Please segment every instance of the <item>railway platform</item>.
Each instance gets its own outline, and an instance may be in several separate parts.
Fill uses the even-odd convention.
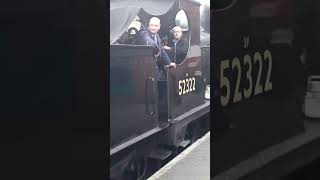
[[[203,136],[203,137],[199,139],[189,147],[182,152],[176,157],[150,177],[149,176],[148,180],[173,180],[177,179],[190,180],[210,180],[210,131]]]

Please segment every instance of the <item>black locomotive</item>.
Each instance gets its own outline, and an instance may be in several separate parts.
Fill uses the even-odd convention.
[[[181,149],[189,145],[202,134],[209,130],[209,114],[210,102],[204,98],[206,86],[210,84],[210,58],[209,8],[209,4],[204,5],[192,0],[168,0],[166,1],[141,1],[137,2],[125,1],[111,1],[110,6],[110,83],[110,179],[145,179],[148,175],[148,171],[155,165],[165,161]],[[156,63],[152,47],[145,45],[135,45],[134,43],[137,33],[141,27],[147,27],[149,19],[153,16],[160,17],[161,23],[160,35],[164,43],[172,37],[170,30],[178,24],[183,30],[183,38],[189,43],[188,51],[184,60],[175,69],[171,68],[167,70],[167,80],[157,80],[157,74]]]
[[[300,55],[295,47],[295,41],[291,1],[283,0],[232,0],[228,1],[214,1],[211,19],[213,27],[211,33],[214,45],[213,46],[214,77],[219,85],[216,90],[213,99],[214,103],[213,107],[214,111],[213,132],[217,132],[213,136],[212,144],[213,148],[211,168],[211,175],[215,176],[231,168],[266,148],[283,141],[304,131],[303,121],[301,117],[301,98],[303,86],[303,65],[299,57]]]

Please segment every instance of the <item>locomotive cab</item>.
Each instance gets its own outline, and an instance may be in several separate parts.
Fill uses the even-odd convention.
[[[199,2],[190,0],[188,1],[176,1],[180,3],[174,4],[173,8],[165,14],[158,16],[161,21],[161,27],[158,34],[165,40],[169,41],[174,37],[170,31],[172,27],[179,26],[183,29],[182,39],[188,44],[188,49],[184,59],[177,63],[176,68],[167,69],[167,79],[158,82],[159,108],[159,119],[168,122],[172,125],[168,129],[169,132],[160,139],[161,143],[174,146],[176,147],[182,144],[187,144],[188,141],[185,137],[186,132],[189,125],[192,121],[201,117],[209,112],[209,108],[210,102],[205,100],[204,96],[206,85],[210,85],[210,59],[209,61],[210,55],[209,37],[201,39],[201,35],[206,33],[209,34],[209,18],[204,16],[200,17],[200,8],[203,7]],[[152,15],[143,10],[139,14],[145,28]],[[202,26],[206,27],[205,30],[200,31]],[[177,132],[181,135],[175,136]],[[201,40],[207,41],[205,43]],[[183,122],[183,125],[179,124]],[[208,12],[209,8],[206,9]]]
[[[154,158],[162,161],[170,156],[175,148],[190,144],[191,131],[200,131],[194,125],[197,120],[209,113],[210,102],[204,99],[205,79],[202,70],[203,66],[201,54],[200,25],[200,3],[192,0],[169,0],[165,1],[143,1],[133,3],[129,1],[111,1],[110,25],[110,114],[110,131],[111,179],[126,179],[121,176],[133,166],[147,167],[145,160],[149,158]],[[171,29],[176,26],[180,26],[183,31],[182,39],[187,43],[188,48],[184,58],[177,64],[176,68],[167,69],[167,79],[157,79],[158,70],[152,46],[135,44],[137,32],[142,28],[147,28],[149,19],[154,16],[158,17],[162,24],[158,32],[164,47],[173,37]],[[135,177],[145,176],[144,171],[134,171]],[[209,129],[208,123],[205,128]]]

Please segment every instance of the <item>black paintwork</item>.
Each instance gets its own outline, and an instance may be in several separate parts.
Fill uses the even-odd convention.
[[[301,106],[296,102],[300,94],[299,89],[302,85],[302,68],[297,55],[292,47],[292,28],[290,12],[290,2],[283,0],[275,1],[253,0],[239,0],[233,6],[229,7],[222,11],[213,11],[212,17],[213,55],[213,64],[214,80],[218,81],[217,85],[216,96],[214,100],[214,123],[213,130],[218,133],[213,135],[212,146],[214,147],[211,155],[212,159],[211,176],[214,176],[256,153],[268,146],[282,141],[303,131],[303,122],[299,120]],[[258,95],[252,95],[247,99],[244,98],[243,89],[248,88],[249,81],[246,77],[246,72],[249,66],[245,66],[243,60],[245,55],[250,55],[252,64],[252,86],[253,92],[257,80],[259,67],[258,62],[254,63],[254,54],[258,52],[263,55],[267,48],[272,54],[272,70],[271,72],[272,90]],[[230,59],[230,68],[224,71],[224,75],[229,79],[231,85],[230,100],[229,104],[225,106],[221,106],[220,96],[225,96],[227,88],[219,86],[221,83],[221,62],[226,59]],[[241,76],[239,89],[242,95],[242,101],[234,103],[232,102],[238,75],[238,68],[232,68],[231,62],[235,57],[239,58],[241,66]],[[268,62],[263,60],[260,82],[264,90],[267,73],[269,66]],[[249,37],[249,44],[245,47],[244,38]]]
[[[170,35],[169,30],[175,26],[175,16],[182,8],[187,15],[189,28],[187,32],[184,32],[184,37],[188,41],[189,47],[186,59],[174,69],[172,68],[168,70],[168,81],[157,81],[156,74],[158,70],[153,56],[151,47],[125,44],[110,44],[110,115],[110,138],[111,172],[113,178],[122,178],[123,172],[130,162],[134,162],[139,159],[148,157],[152,150],[156,150],[156,145],[175,145],[172,147],[177,147],[186,136],[186,129],[192,122],[209,113],[209,102],[205,102],[204,97],[205,84],[204,77],[208,77],[210,73],[207,66],[205,73],[201,72],[205,69],[203,66],[209,64],[209,59],[205,59],[201,57],[201,45],[204,46],[207,58],[209,57],[208,46],[208,25],[203,24],[206,35],[204,39],[205,42],[201,43],[200,34],[200,3],[193,1],[180,0],[172,4],[172,8],[164,14],[149,14],[149,10],[143,8],[137,13],[143,26],[147,27],[148,23],[150,17],[155,16],[159,17],[161,21],[160,37],[164,37]],[[178,82],[187,78],[194,77],[196,80],[195,90],[189,93],[178,96],[179,86]],[[203,21],[208,23],[208,19],[203,18]],[[143,149],[144,151],[139,151],[136,149]],[[126,22],[120,24],[131,24]]]
[[[169,112],[169,118],[173,119],[202,104],[204,104],[204,80],[202,74],[198,74],[202,69],[200,43],[200,27],[200,18],[199,5],[196,9],[194,3],[189,1],[181,1],[180,8],[186,12],[189,24],[189,27],[192,31],[190,38],[190,45],[187,56],[185,60],[182,64],[178,65],[176,69],[170,69],[168,74],[169,100],[170,105]],[[179,80],[186,79],[190,77],[195,77],[196,81],[195,84],[195,90],[189,93],[182,95],[178,95],[179,89]]]
[[[110,122],[110,144],[111,148],[154,128],[158,126],[158,117],[156,105],[157,105],[157,84],[155,80],[157,71],[154,59],[152,55],[153,51],[150,47],[144,46],[112,45],[110,48]]]
[[[131,13],[136,13],[140,19],[141,24],[146,28],[150,17],[155,16],[159,17],[161,21],[161,28],[159,32],[160,37],[164,39],[170,37],[170,31],[175,25],[175,16],[182,8],[187,15],[188,23],[188,30],[182,34],[187,41],[189,46],[185,60],[181,64],[177,64],[177,69],[170,68],[168,71],[168,81],[157,81],[157,68],[152,48],[148,46],[140,46],[128,44],[110,44],[110,118],[110,153],[111,157],[110,178],[119,179],[125,179],[125,172],[134,170],[131,165],[149,157],[149,155],[158,152],[159,148],[170,147],[169,150],[178,148],[179,144],[187,138],[194,140],[201,131],[199,127],[200,119],[208,116],[210,103],[204,100],[205,83],[209,83],[210,79],[209,60],[209,38],[210,36],[208,24],[210,19],[200,17],[200,4],[192,0],[178,0],[170,3],[171,9],[162,14],[150,14],[150,9],[140,7],[140,12],[135,12],[130,8],[126,9],[131,12],[124,13],[124,18],[119,18],[118,26],[115,25],[113,31],[113,37],[118,36],[116,30],[126,31],[126,25],[130,25],[129,19],[133,18]],[[195,78],[195,89],[191,92],[179,96],[179,81],[188,78]],[[120,43],[115,38],[113,42]],[[115,14],[121,12],[119,8]],[[167,2],[159,3],[154,4],[164,4]],[[120,7],[125,10],[125,6]],[[201,32],[200,26],[203,27]]]
[[[158,17],[161,19],[161,27],[160,34],[166,34],[165,29],[174,26],[174,18],[166,18],[169,17],[174,17],[177,12],[182,9],[186,12],[189,24],[189,31],[185,34],[189,35],[189,51],[186,58],[182,64],[178,65],[176,69],[169,69],[168,82],[157,83],[154,81],[144,80],[150,76],[156,79],[156,69],[152,66],[154,62],[151,50],[147,51],[147,46],[121,45],[111,45],[111,64],[110,68],[111,78],[110,84],[111,102],[111,148],[156,127],[158,122],[157,113],[159,108],[154,105],[157,103],[152,95],[154,93],[164,96],[159,98],[159,105],[161,114],[166,113],[170,114],[161,117],[173,119],[204,103],[204,90],[205,86],[202,71],[202,62],[200,44],[200,4],[192,1],[182,1],[175,3],[172,9],[165,14]],[[178,95],[178,81],[188,77],[195,77],[196,81],[195,91],[181,96]],[[146,26],[149,19],[152,15],[146,13],[144,9],[141,9],[139,16],[143,25]],[[154,104],[145,105],[145,94],[152,96]],[[152,92],[145,91],[146,85],[153,84],[154,88]],[[146,111],[154,111],[155,116],[146,115]],[[168,87],[169,97],[167,97],[165,92]],[[167,105],[163,104],[163,99],[169,99],[169,101],[164,101]],[[155,87],[159,84],[159,90]],[[206,76],[209,76],[207,71]],[[137,89],[141,90],[138,93]]]

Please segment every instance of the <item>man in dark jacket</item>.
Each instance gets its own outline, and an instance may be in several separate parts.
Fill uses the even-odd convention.
[[[164,46],[164,50],[165,48],[171,60],[176,63],[179,64],[183,62],[186,56],[188,48],[188,44],[182,38],[181,40],[182,34],[182,28],[178,26],[175,26],[172,30],[174,37],[172,41],[169,41],[168,46]]]
[[[144,28],[143,28],[139,31],[137,35],[136,44],[144,45],[148,45],[154,47],[156,56],[157,56],[157,63],[160,74],[160,76],[159,74],[160,79],[166,78],[166,72],[165,67],[176,67],[176,63],[171,62],[166,52],[163,48],[161,42],[158,32],[160,29],[160,19],[156,17],[152,17],[149,21],[148,31]]]

